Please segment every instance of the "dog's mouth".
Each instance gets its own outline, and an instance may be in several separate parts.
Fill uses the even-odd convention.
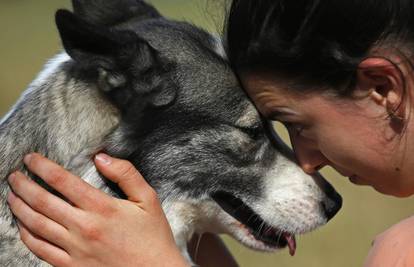
[[[268,224],[256,213],[240,199],[229,193],[220,191],[213,194],[212,195],[213,200],[227,213],[242,224],[256,240],[263,242],[267,246],[275,249],[280,248],[289,247],[289,252],[292,257],[295,253],[296,249],[296,240],[294,234],[288,233],[273,227]]]

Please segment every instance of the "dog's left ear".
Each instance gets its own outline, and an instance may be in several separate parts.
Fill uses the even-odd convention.
[[[75,15],[81,17],[87,22],[98,25],[113,26],[133,19],[135,21],[161,17],[160,13],[151,5],[142,0],[72,0],[73,7]]]
[[[108,92],[114,91],[116,89],[128,87],[129,91],[123,91],[115,96],[115,100],[119,106],[127,105],[134,95],[146,96],[146,99],[151,102],[154,106],[165,106],[172,102],[175,98],[175,92],[164,78],[165,74],[168,70],[169,64],[161,60],[157,51],[146,41],[142,39],[132,31],[125,31],[115,30],[100,26],[93,25],[85,21],[69,11],[65,10],[59,10],[56,14],[56,23],[66,52],[85,70],[94,70],[98,72],[98,83],[101,90]]]
[[[117,59],[122,51],[133,45],[140,46],[140,41],[134,33],[126,31],[112,31],[108,28],[103,27],[90,24],[67,10],[58,10],[56,14],[56,22],[64,48],[69,55],[76,61],[86,67],[100,67],[106,69],[115,69],[117,64]]]

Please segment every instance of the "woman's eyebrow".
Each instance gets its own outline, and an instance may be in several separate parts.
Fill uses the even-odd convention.
[[[274,120],[276,118],[282,117],[287,114],[284,113],[279,111],[272,111],[270,112],[267,114],[266,113],[266,118],[270,120]]]
[[[288,109],[284,108],[279,108],[281,109],[275,109],[271,111],[267,114],[266,113],[266,118],[271,120],[274,119],[281,118],[289,116],[297,115],[297,113]]]

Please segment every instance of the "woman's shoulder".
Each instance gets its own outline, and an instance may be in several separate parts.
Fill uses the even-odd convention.
[[[376,237],[366,260],[364,267],[410,267],[414,266],[414,215],[394,225]]]

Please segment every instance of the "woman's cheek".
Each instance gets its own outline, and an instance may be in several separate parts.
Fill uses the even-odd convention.
[[[388,179],[384,177],[384,173],[388,173],[383,166],[381,159],[375,158],[374,154],[363,150],[358,147],[337,142],[334,142],[325,146],[330,148],[327,153],[327,157],[334,165],[339,166],[348,172],[346,173],[351,173],[349,180],[354,184],[362,186],[371,186],[381,193],[389,194],[386,184]]]
[[[320,140],[319,146],[322,154],[326,157],[333,167],[337,166],[346,173],[350,175],[360,175],[364,172],[362,166],[365,164],[361,164],[364,158],[359,149],[349,142],[343,139],[337,138],[335,137],[325,136],[325,138]]]

